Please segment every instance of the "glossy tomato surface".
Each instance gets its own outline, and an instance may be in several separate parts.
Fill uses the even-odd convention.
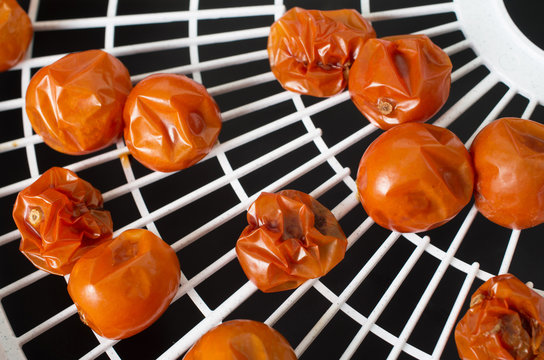
[[[186,355],[183,360],[258,360],[262,359],[271,360],[296,360],[297,358],[293,350],[287,341],[280,333],[263,323],[250,320],[233,320],[221,324],[209,331],[199,339]]]
[[[357,178],[358,193],[362,204],[366,212],[378,224],[388,229],[400,232],[418,232],[428,230],[441,225],[456,215],[471,199],[474,182],[474,173],[469,153],[457,136],[447,129],[428,124],[408,123],[392,128],[381,135],[368,147],[360,161]]]
[[[249,208],[247,214],[248,226],[244,229],[237,242],[236,249],[238,259],[247,277],[263,292],[274,292],[296,288],[306,280],[323,276],[343,259],[347,245],[347,240],[338,222],[332,213],[310,195],[294,190],[284,190],[274,194],[263,192]]]
[[[449,95],[451,80],[452,64],[447,54],[437,46],[425,35],[400,35],[378,39],[371,39],[367,41],[353,65],[349,76],[349,91],[354,104],[369,121],[380,128],[386,130],[398,124],[409,122],[423,122],[431,118],[445,103]]]
[[[494,121],[481,130],[476,137],[471,147],[476,174],[475,203],[480,213],[493,222],[505,227],[515,229],[523,229],[532,227],[544,222],[544,125],[530,120],[514,118],[503,118]]]
[[[185,76],[172,74],[156,74],[148,77],[138,83],[128,97],[124,112],[125,129],[124,134],[126,144],[132,155],[141,163],[150,169],[165,172],[172,172],[192,166],[207,155],[216,142],[222,125],[222,120],[218,106],[203,86]]]
[[[528,287],[510,273],[491,278],[487,281],[472,295],[470,308],[458,324],[455,331],[455,339],[460,358],[464,360],[493,360],[497,359],[512,360],[520,360],[541,359],[544,355],[544,298]]]
[[[370,23],[355,10],[351,9],[334,10],[328,11],[310,10],[294,7],[288,11],[277,21],[271,27],[268,42],[268,54],[272,72],[284,88],[291,91],[312,96],[325,97],[333,95],[340,92],[346,87],[349,70],[366,40],[376,36],[375,32]]]
[[[86,254],[75,265],[69,279],[68,291],[77,308],[83,322],[101,336],[113,339],[127,338],[147,328],[163,314],[178,290],[180,282],[180,267],[178,259],[172,248],[161,239],[149,231],[141,229],[125,231],[112,240],[102,244]]]
[[[113,225],[109,211],[103,210],[103,201],[101,193],[90,184],[71,171],[63,168],[54,167],[48,170],[33,183],[18,194],[13,211],[13,218],[21,234],[20,250],[37,268],[54,274],[65,275],[69,273],[77,260],[90,249],[111,238]]]
[[[31,21],[25,11],[19,5],[16,0],[0,0],[0,72],[8,70],[22,60],[27,50],[33,35],[33,29]]]
[[[123,128],[122,111],[127,96],[132,88],[130,77],[127,69],[118,59],[101,50],[89,50],[70,54],[39,70],[32,78],[26,91],[26,111],[35,132],[39,134],[47,145],[60,152],[75,155],[79,155],[93,152],[112,144],[120,137]]]

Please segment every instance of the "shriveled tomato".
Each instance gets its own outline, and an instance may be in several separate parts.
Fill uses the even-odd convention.
[[[514,360],[525,360],[540,359],[544,357],[544,298],[539,295],[511,274],[504,274],[492,278],[487,281],[472,295],[470,308],[457,325],[455,332],[455,340],[460,358],[464,360],[493,360],[497,359]]]
[[[118,59],[101,50],[89,50],[70,54],[39,70],[30,81],[26,94],[26,111],[35,132],[39,134],[47,145],[60,152],[75,155],[86,154],[103,148],[113,143],[120,137],[123,126],[122,113],[126,98],[132,88],[130,77],[127,69]]]
[[[503,118],[494,121],[481,130],[476,137],[471,147],[476,175],[475,203],[480,213],[493,222],[502,226],[514,229],[523,229],[535,226],[544,222],[544,125],[530,120],[514,118]]]
[[[249,208],[247,214],[248,225],[241,234],[236,245],[238,259],[247,277],[263,292],[274,292],[296,288],[308,279],[316,278],[324,275],[343,259],[347,245],[347,240],[337,220],[329,210],[308,194],[294,190],[284,190],[275,194],[263,192]]]
[[[69,273],[77,260],[90,249],[111,238],[113,225],[109,211],[103,210],[103,200],[100,192],[86,181],[81,179],[73,172],[63,168],[53,167],[47,171],[31,185],[20,192],[17,197],[13,212],[13,218],[22,236],[20,250],[35,266],[43,270],[54,274],[65,275]]]
[[[222,120],[218,106],[203,86],[185,76],[172,74],[156,74],[148,77],[138,83],[128,97],[124,112],[125,129],[124,135],[127,146],[132,155],[141,163],[150,169],[165,172],[171,172],[190,167],[206,156],[216,142],[222,125]]]
[[[297,358],[293,350],[287,340],[277,331],[265,324],[260,322],[249,320],[231,320],[223,323],[209,331],[200,338],[185,356],[183,360],[255,360],[259,359],[276,360],[296,360]]]
[[[449,95],[451,80],[451,74],[452,64],[447,54],[437,46],[425,35],[400,35],[367,41],[353,65],[349,79],[349,91],[354,104],[369,121],[381,129],[386,130],[398,124],[409,122],[423,122],[431,118],[445,103]]]
[[[333,95],[340,92],[346,87],[349,70],[366,40],[376,36],[375,32],[370,23],[356,11],[351,9],[334,10],[330,11],[310,10],[294,7],[288,11],[277,21],[271,27],[268,42],[268,54],[272,72],[284,88],[291,91],[312,96],[325,97]]]
[[[410,123],[394,127],[381,135],[367,148],[359,164],[357,179],[358,192],[362,204],[368,215],[378,224],[388,229],[400,232],[418,232],[431,229],[443,224],[455,216],[470,200],[473,192],[474,176],[470,155],[460,140],[448,129],[428,124]]]
[[[31,21],[25,11],[19,5],[16,0],[0,0],[0,72],[8,70],[22,60],[33,36],[33,29]]]
[[[74,267],[68,283],[68,291],[77,308],[83,322],[101,336],[113,339],[127,338],[147,328],[163,314],[178,290],[180,282],[180,267],[178,259],[172,248],[161,239],[149,231],[141,229],[125,231],[115,238],[98,246],[81,258]]]

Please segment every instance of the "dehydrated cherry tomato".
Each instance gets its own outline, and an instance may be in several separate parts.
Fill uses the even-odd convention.
[[[115,238],[98,246],[83,256],[74,267],[68,283],[68,291],[77,308],[83,322],[100,335],[112,339],[120,339],[129,337],[147,328],[163,314],[178,290],[180,282],[180,267],[178,259],[173,249],[161,239],[149,231],[141,229],[125,231]]]
[[[157,74],[147,77],[138,83],[128,97],[124,112],[125,129],[124,135],[127,146],[132,155],[141,163],[152,170],[171,172],[190,167],[206,156],[216,142],[222,125],[222,120],[218,106],[203,86],[185,76],[172,74]]]
[[[263,292],[274,292],[296,288],[308,279],[316,278],[324,275],[343,259],[347,245],[347,240],[337,220],[329,210],[308,194],[294,190],[284,190],[275,194],[263,192],[249,208],[247,214],[248,225],[241,234],[236,245],[237,256],[244,272],[251,281]]]
[[[376,36],[375,32],[370,23],[356,11],[351,9],[334,10],[330,11],[310,10],[294,7],[288,11],[277,21],[271,27],[268,42],[268,54],[272,72],[285,89],[302,94],[324,97],[333,95],[340,92],[346,87],[349,70],[366,40]]]
[[[386,130],[398,124],[409,122],[423,122],[431,118],[444,104],[448,97],[450,89],[452,64],[447,54],[437,46],[425,35],[403,35],[370,40],[366,42],[359,55],[352,66],[349,79],[349,91],[354,104],[369,121],[380,128]]]
[[[544,222],[544,125],[533,121],[515,118],[503,118],[494,121],[481,130],[476,137],[471,147],[476,175],[475,204],[479,211],[487,218],[493,222],[502,226],[514,229],[523,229],[535,226]]]
[[[492,278],[487,281],[472,295],[470,308],[457,325],[455,332],[455,340],[460,358],[464,360],[492,360],[496,359],[517,360],[541,359],[544,355],[544,298],[528,287],[511,274],[504,274]]]
[[[0,72],[5,71],[12,67],[22,60],[33,36],[33,29],[31,21],[25,11],[19,5],[16,0],[1,0],[0,5]]]
[[[455,216],[470,200],[473,192],[474,176],[470,155],[460,140],[448,129],[428,124],[410,123],[394,127],[381,135],[368,147],[360,161],[357,178],[357,187],[361,202],[368,215],[378,224],[393,231],[404,232],[418,232],[431,229],[441,225]]]
[[[296,360],[297,358],[293,350],[287,340],[277,331],[265,324],[260,322],[249,320],[232,320],[223,323],[209,331],[200,338],[185,356],[182,360],[240,360],[244,359],[291,360]]]
[[[35,132],[39,134],[47,145],[60,152],[75,155],[86,154],[103,148],[115,142],[119,137],[123,128],[122,111],[127,96],[132,88],[132,85],[128,71],[118,59],[101,50],[89,50],[70,54],[39,70],[30,81],[26,94],[26,111]]]
[[[22,237],[19,250],[37,267],[52,274],[65,275],[69,273],[77,260],[90,249],[111,238],[113,225],[109,211],[103,210],[103,200],[100,192],[86,181],[81,179],[73,172],[63,168],[53,167],[40,176],[34,183],[20,192],[17,197],[13,212],[13,217]]]

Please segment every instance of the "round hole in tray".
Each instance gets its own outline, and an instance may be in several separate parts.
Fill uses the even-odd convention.
[[[504,2],[507,10],[511,18],[519,29],[529,40],[542,49],[544,49],[544,33],[542,30],[542,17],[541,15],[544,11],[544,3],[537,1],[527,1],[505,0]]]

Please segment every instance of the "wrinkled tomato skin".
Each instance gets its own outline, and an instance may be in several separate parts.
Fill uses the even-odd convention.
[[[249,359],[286,360],[296,360],[297,358],[293,350],[287,341],[280,333],[263,323],[250,320],[233,320],[223,323],[209,331],[199,339],[182,360],[245,360]]]
[[[271,26],[267,48],[272,72],[283,87],[287,90],[302,94],[320,97],[328,97],[340,92],[347,86],[347,75],[352,64],[366,40],[376,36],[375,32],[370,23],[356,11],[351,9],[345,9],[328,11],[310,10],[294,7],[288,11],[277,21]]]
[[[481,214],[491,221],[501,226],[513,229],[524,229],[536,226],[544,222],[544,125],[530,120],[514,118],[502,118],[492,122],[479,132],[471,147],[476,174],[475,204]]]
[[[512,360],[531,360],[544,355],[543,335],[544,327],[544,299],[518,279],[509,273],[491,278],[487,281],[472,295],[470,308],[457,325],[455,331],[455,340],[460,358],[464,360],[493,360],[497,359]]]
[[[138,83],[128,97],[124,112],[125,129],[124,133],[125,141],[130,152],[140,163],[153,170],[164,172],[172,172],[192,166],[207,155],[216,142],[222,126],[221,114],[216,103],[203,86],[185,76],[172,74],[156,74],[148,77]]]
[[[13,218],[21,234],[20,251],[38,268],[53,274],[64,275],[69,274],[76,261],[88,251],[103,242],[111,239],[113,226],[109,211],[103,210],[103,201],[101,193],[90,184],[71,171],[63,168],[54,167],[48,170],[33,183],[18,194],[13,211]]]
[[[114,143],[121,135],[123,127],[122,113],[124,104],[132,86],[128,70],[118,59],[101,50],[89,50],[70,54],[39,70],[31,79],[26,94],[26,111],[35,132],[41,136],[46,144],[60,152],[73,155],[80,155],[97,151]]]
[[[1,0],[0,5],[0,72],[8,70],[22,60],[27,50],[33,35],[33,29],[31,21],[25,11],[19,5],[16,0]]]
[[[420,232],[440,226],[455,216],[471,199],[474,183],[474,172],[470,156],[463,144],[450,130],[433,125],[417,123],[408,123],[393,128],[383,133],[368,147],[360,161],[357,178],[357,187],[360,200],[368,215],[381,226],[394,231],[406,233]]]
[[[347,240],[338,222],[332,213],[310,195],[294,190],[284,190],[275,194],[263,192],[249,208],[247,214],[248,225],[241,234],[236,245],[238,259],[247,277],[263,292],[274,292],[296,288],[307,280],[325,275],[343,259],[347,245]]]
[[[349,77],[349,89],[352,100],[363,115],[376,126],[384,130],[389,129],[396,125],[409,122],[423,122],[431,118],[445,103],[449,95],[451,80],[451,74],[452,64],[447,54],[437,46],[425,35],[400,35],[367,41],[353,65]]]
[[[111,339],[125,339],[147,328],[163,314],[177,292],[180,282],[180,266],[176,255],[172,248],[161,239],[149,231],[141,229],[125,231],[115,238],[98,246],[81,258],[74,267],[68,283],[68,291],[77,308],[82,320],[98,334]]]

